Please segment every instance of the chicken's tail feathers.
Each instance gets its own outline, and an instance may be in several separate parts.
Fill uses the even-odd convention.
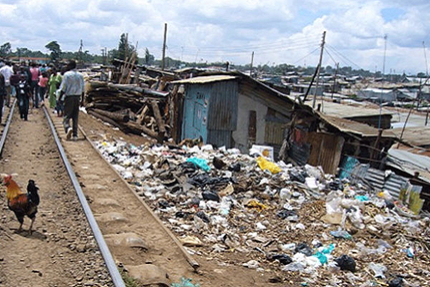
[[[36,185],[35,181],[31,179],[30,179],[27,186],[27,194],[28,200],[32,202],[37,205],[39,204],[40,200],[40,198],[38,192],[39,188]]]

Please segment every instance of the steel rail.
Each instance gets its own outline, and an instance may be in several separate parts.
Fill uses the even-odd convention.
[[[5,127],[3,130],[2,135],[0,141],[0,156],[2,155],[3,149],[7,136],[9,130],[13,115],[17,100],[15,99],[12,104],[12,106],[10,110],[9,109],[9,114],[7,119]]]
[[[88,221],[107,267],[113,281],[115,287],[125,287],[125,284],[106,243],[101,232],[99,227],[94,217],[77,178],[69,161],[68,160],[59,138],[56,131],[52,120],[46,107],[44,105],[43,109],[56,143],[62,159],[65,165],[70,178],[75,189]]]

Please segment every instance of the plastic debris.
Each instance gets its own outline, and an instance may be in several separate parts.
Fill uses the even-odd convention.
[[[388,286],[391,287],[402,287],[403,285],[403,278],[399,277],[398,277],[394,279],[393,279],[388,282]]]
[[[183,277],[182,276],[180,283],[173,283],[172,282],[171,287],[198,287],[202,286],[198,283],[194,284],[192,283],[192,279],[188,278],[187,279]]]
[[[243,264],[242,265],[246,267],[251,269],[255,269],[259,267],[259,262],[255,260],[251,260]]]
[[[298,252],[302,253],[307,256],[311,256],[313,253],[311,248],[305,243],[300,243],[296,246],[295,250],[296,254]]]
[[[341,270],[345,270],[353,272],[356,272],[356,264],[355,260],[351,257],[347,255],[341,255],[341,256],[335,259],[335,261]]]
[[[387,269],[384,265],[371,262],[368,266],[375,274],[375,278],[379,278],[384,279],[385,277],[384,272],[388,271],[387,270]]]
[[[362,202],[366,202],[369,201],[369,197],[366,195],[358,195],[354,197],[356,198],[354,199],[356,199]]]
[[[272,174],[276,174],[282,171],[275,163],[269,161],[263,157],[259,156],[261,157],[258,157],[257,162],[258,166],[263,170],[269,170]]]
[[[286,265],[292,263],[293,261],[290,256],[289,256],[285,254],[277,254],[275,255],[271,255],[269,259],[270,260],[277,260],[281,263],[279,264]]]
[[[227,253],[233,250],[239,254],[251,254],[253,262],[243,256],[243,262],[251,268],[273,272],[281,270],[290,271],[291,280],[299,284],[304,281],[310,286],[318,285],[331,286],[349,285],[354,286],[371,286],[376,282],[383,284],[380,279],[375,279],[368,265],[372,260],[388,268],[382,275],[388,276],[399,270],[410,275],[406,284],[420,287],[418,277],[430,279],[430,273],[417,273],[426,268],[423,242],[416,238],[428,237],[429,221],[425,216],[416,216],[405,203],[401,203],[389,193],[374,189],[365,182],[360,181],[360,172],[364,174],[366,169],[350,170],[355,175],[342,179],[322,172],[321,168],[308,165],[298,166],[281,162],[274,163],[262,157],[269,163],[278,167],[280,171],[275,176],[268,168],[263,172],[254,157],[240,153],[238,149],[214,148],[210,146],[174,148],[163,146],[134,146],[121,142],[112,143],[104,142],[98,145],[105,157],[135,189],[137,194],[145,199],[157,215],[181,238],[189,238],[190,244],[194,244],[193,238],[199,238],[204,244],[199,251],[189,250],[193,253],[211,254],[218,262],[228,259]],[[210,164],[212,168],[208,171],[189,160],[195,158]],[[342,239],[336,241],[336,252],[345,256],[333,257],[333,237]],[[403,255],[414,259],[405,264],[397,259]],[[399,277],[384,283],[399,286],[395,281],[402,281]],[[340,270],[356,270],[354,274]],[[303,249],[303,240],[310,244]],[[298,272],[309,274],[306,279]],[[276,260],[281,264],[267,264]],[[257,246],[261,254],[254,253]],[[343,239],[351,239],[354,234],[354,242]],[[327,270],[332,276],[325,276]],[[359,270],[358,266],[368,267]],[[264,256],[262,261],[257,256]]]
[[[269,208],[269,207],[261,203],[256,200],[252,199],[254,200],[251,200],[244,205],[249,208],[254,208],[258,210],[259,211],[261,211]]]
[[[333,237],[338,238],[346,239],[351,240],[352,238],[352,237],[347,231],[343,230],[338,230],[336,231],[330,231],[330,233]]]
[[[188,157],[187,162],[193,163],[196,166],[200,168],[205,171],[210,171],[211,168],[208,165],[206,160],[204,159],[199,158],[195,157],[191,157],[193,158],[189,158]]]

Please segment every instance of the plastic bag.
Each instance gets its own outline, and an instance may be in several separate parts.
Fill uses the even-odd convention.
[[[182,278],[180,283],[173,283],[172,282],[171,287],[198,287],[202,286],[198,283],[194,284],[190,282],[193,280],[189,278],[187,279],[183,277]]]
[[[354,259],[347,255],[343,255],[335,259],[335,261],[341,270],[345,270],[353,272],[357,271],[356,270],[356,264]]]
[[[196,166],[205,171],[210,171],[211,168],[208,165],[206,160],[200,158],[194,157],[186,159],[188,160],[186,161],[192,163]]]
[[[352,240],[352,236],[346,231],[344,230],[340,230],[340,229],[336,231],[330,231],[330,234],[336,238],[341,238],[350,240],[351,238]]]
[[[276,174],[282,171],[281,170],[275,163],[274,163],[267,160],[263,157],[261,157],[261,156],[257,158],[257,163],[259,167],[263,170],[269,170],[272,174]]]
[[[375,277],[377,278],[381,278],[384,279],[385,277],[384,272],[388,270],[387,269],[384,265],[380,264],[377,264],[373,262],[372,262],[367,266],[375,273]]]

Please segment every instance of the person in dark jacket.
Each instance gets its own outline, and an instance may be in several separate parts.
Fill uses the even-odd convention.
[[[16,92],[17,99],[20,113],[20,117],[26,121],[28,120],[29,102],[30,97],[31,99],[31,90],[25,75],[22,74],[19,82],[16,87],[17,91]]]
[[[2,121],[3,111],[4,105],[4,101],[7,94],[6,88],[6,84],[4,76],[0,73],[0,124]]]

